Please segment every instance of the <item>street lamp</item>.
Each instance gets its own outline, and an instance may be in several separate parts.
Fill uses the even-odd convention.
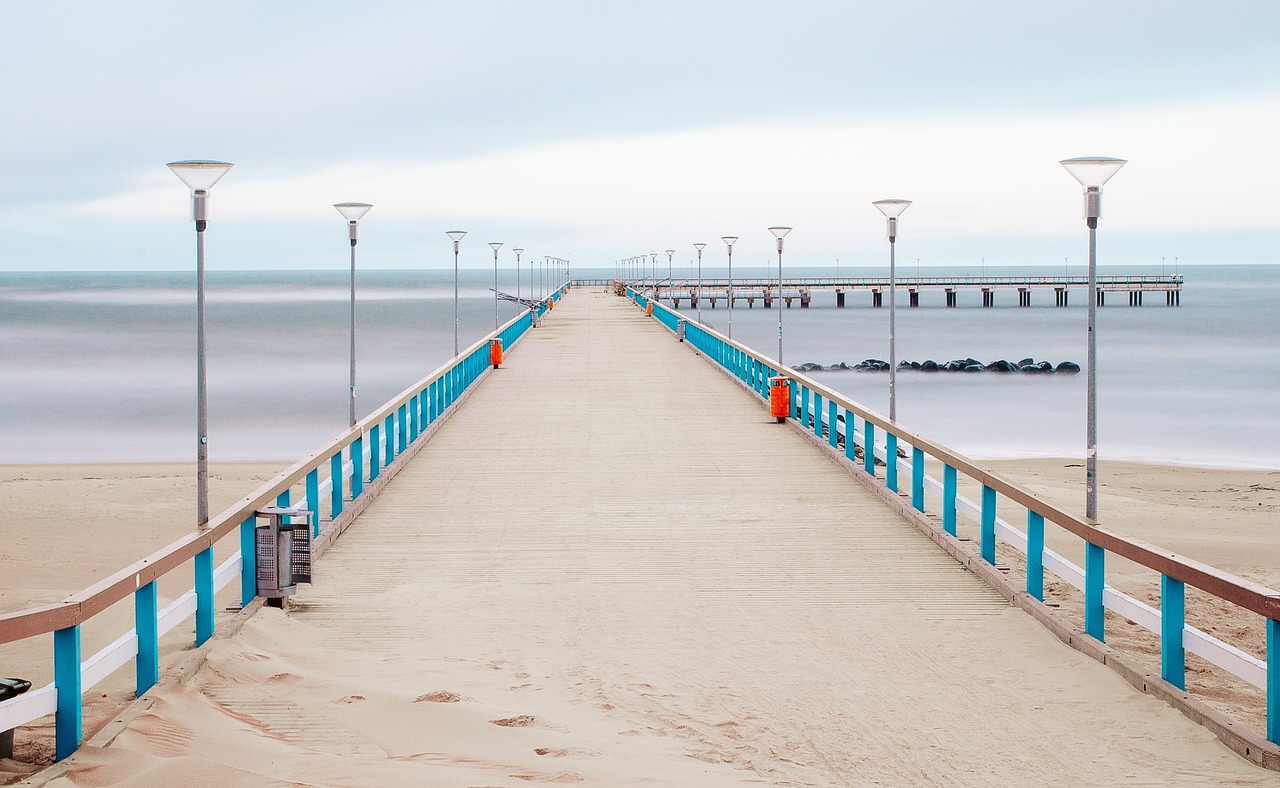
[[[896,326],[896,292],[895,253],[898,217],[908,208],[912,201],[899,199],[886,199],[871,203],[886,216],[890,249],[889,278],[890,278],[889,309],[890,320],[889,337],[889,419],[896,422],[896,370],[897,366],[895,330]]]
[[[208,521],[207,393],[206,378],[206,359],[204,335],[204,234],[207,224],[207,204],[208,192],[234,165],[225,162],[205,160],[189,160],[169,163],[168,167],[192,190],[192,214],[196,229],[197,273],[197,524],[203,529]]]
[[[372,208],[371,204],[350,202],[334,204],[335,209],[348,221],[350,248],[350,364],[349,391],[349,424],[353,427],[356,423],[356,351],[355,328],[356,304],[355,296],[356,274],[356,250],[358,234],[358,221]]]
[[[455,278],[454,311],[455,321],[454,344],[455,358],[459,353],[459,268],[458,263],[460,244],[460,240],[467,234],[466,231],[458,231],[447,231],[446,235],[452,240],[455,258]]]
[[[703,243],[695,243],[693,248],[698,249],[698,322],[703,321],[703,249],[707,248],[707,244]]]
[[[727,290],[728,312],[728,329],[727,333],[729,338],[732,339],[732,321],[733,299],[732,255],[734,243],[739,239],[735,236],[723,236],[722,241],[726,242],[728,253],[728,278]]]
[[[494,254],[494,286],[495,330],[497,330],[499,323],[499,309],[498,286],[498,265],[499,249],[504,245],[501,243],[488,243]]]
[[[517,283],[517,291],[516,296],[519,300],[521,291],[520,288],[521,260],[521,255],[524,250],[523,248],[512,248],[517,257],[517,269],[516,273]]]
[[[1100,209],[1101,187],[1128,162],[1122,159],[1103,157],[1081,157],[1059,161],[1061,165],[1084,187],[1084,216],[1089,230],[1088,297],[1088,320],[1087,324],[1088,360],[1086,435],[1086,518],[1097,521],[1096,378],[1096,317],[1097,295],[1096,262],[1096,232]]]
[[[672,258],[676,250],[672,249],[664,250],[668,256],[669,265],[668,280],[669,285],[673,277],[673,265]]]
[[[782,255],[783,251],[783,239],[792,229],[791,227],[775,226],[767,229],[777,238],[779,296],[778,305],[778,353],[779,375],[783,374],[785,369],[783,362],[783,311],[781,297],[783,281]]]

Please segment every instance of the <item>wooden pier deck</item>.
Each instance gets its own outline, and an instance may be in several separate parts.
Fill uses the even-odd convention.
[[[623,299],[579,288],[466,401],[321,560],[314,585],[302,587],[291,612],[262,609],[236,637],[215,643],[206,668],[188,685],[158,687],[153,705],[104,748],[86,747],[66,762],[69,769],[132,767],[163,778],[170,763],[241,785],[286,780],[322,784],[524,785],[542,780],[607,785],[775,785],[1278,784],[1279,778],[1244,761],[1165,703],[1135,691],[1107,668],[1070,649],[962,568],[787,425],[776,425],[757,401]],[[422,701],[431,693],[455,693],[459,703]],[[220,739],[199,735],[204,726],[219,726]]]

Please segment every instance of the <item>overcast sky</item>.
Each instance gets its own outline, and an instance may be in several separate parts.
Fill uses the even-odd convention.
[[[1065,157],[1102,154],[1131,160],[1105,189],[1099,262],[1129,265],[1280,262],[1280,2],[942,0],[797,2],[323,2],[8,2],[0,3],[5,52],[0,191],[0,270],[183,269],[193,264],[187,191],[163,164],[187,158],[223,159],[237,165],[211,193],[209,268],[344,268],[345,230],[332,202],[367,201],[376,205],[362,223],[361,265],[373,268],[451,267],[447,230],[464,229],[463,265],[491,266],[490,240],[527,248],[526,255],[571,257],[576,267],[612,267],[617,258],[674,247],[678,265],[700,240],[720,259],[722,234],[741,235],[734,263],[764,265],[773,249],[768,225],[791,224],[786,261],[798,265],[880,265],[885,255],[883,219],[869,202],[892,196],[916,201],[900,220],[899,257],[932,265],[1082,264],[1087,250],[1079,187],[1056,162]]]

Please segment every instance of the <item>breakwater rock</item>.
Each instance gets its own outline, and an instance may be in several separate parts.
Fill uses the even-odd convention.
[[[1074,375],[1081,371],[1080,365],[1068,360],[1055,365],[1047,361],[1038,361],[1028,357],[1015,362],[1002,359],[987,364],[972,358],[958,359],[942,362],[932,360],[918,361],[901,361],[898,365],[898,371],[983,373],[1061,374]],[[828,366],[810,362],[791,367],[800,372],[833,371],[887,372],[890,366],[888,362],[880,359],[866,359],[854,365],[842,362]]]

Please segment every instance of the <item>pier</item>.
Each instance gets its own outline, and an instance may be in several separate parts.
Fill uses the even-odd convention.
[[[487,336],[195,533],[56,606],[0,615],[0,644],[31,638],[51,642],[53,682],[0,705],[0,731],[52,718],[59,761],[50,776],[112,762],[113,752],[142,745],[141,728],[177,731],[147,757],[217,761],[223,772],[308,782],[349,779],[391,761],[403,783],[431,784],[435,770],[467,763],[496,779],[594,781],[594,759],[622,759],[639,779],[656,779],[654,762],[628,762],[629,742],[654,736],[672,744],[661,778],[682,785],[922,783],[969,785],[1156,783],[1171,772],[1190,782],[1255,781],[1280,765],[1280,648],[1260,660],[1185,623],[1185,584],[1257,616],[1271,638],[1280,638],[1280,593],[1123,536],[1049,504],[967,459],[792,371],[781,424],[767,410],[777,363],[629,289],[625,297],[581,284],[548,300],[495,332],[506,352],[495,367]],[[313,581],[280,610],[265,609],[254,581],[256,512],[277,504],[309,510],[317,560]],[[1186,693],[1189,651],[1263,690],[1268,730],[1253,732]],[[414,704],[377,672],[420,675],[425,693],[446,661],[463,662],[475,678],[456,703],[434,705],[410,731],[390,711]],[[83,731],[80,704],[96,680],[134,666],[140,699],[102,731]],[[1154,674],[1106,644],[1106,610],[1159,635],[1162,667]],[[80,654],[80,628],[111,603],[135,597],[138,624],[95,655]],[[1159,610],[1105,584],[1107,553],[1150,567],[1166,591]],[[248,682],[254,658],[296,642],[323,647],[294,657],[293,678]],[[168,630],[193,633],[194,647],[182,678],[162,681],[154,659]],[[220,753],[184,731],[204,714],[242,722],[233,751]],[[1078,566],[1045,546],[1046,527],[1085,538],[1087,565]],[[509,751],[469,750],[466,730],[513,725]],[[188,595],[158,601],[151,582],[177,569],[197,578]],[[1078,620],[1049,604],[1045,578],[1057,578],[1083,611]],[[496,721],[468,710],[481,701],[504,704],[510,715]],[[294,690],[296,682],[323,685],[330,694],[310,704]],[[223,539],[240,550],[215,568],[211,548]],[[213,602],[220,587],[239,604],[228,612]],[[1026,518],[1015,523],[998,516],[997,500]],[[304,762],[303,770],[282,774],[278,762]]]
[[[1088,277],[1063,275],[1059,276],[968,276],[942,277],[900,276],[896,278],[896,288],[910,309],[920,307],[922,293],[941,295],[943,306],[951,308],[959,306],[960,300],[978,296],[982,307],[996,307],[997,296],[1020,307],[1032,307],[1034,297],[1047,299],[1051,290],[1055,307],[1070,306],[1072,291],[1076,291],[1079,304],[1087,300]],[[834,305],[839,309],[861,300],[863,304],[876,308],[885,306],[890,284],[889,277],[784,277],[780,289],[777,278],[733,278],[732,297],[735,306],[771,308],[778,299],[787,307],[809,308],[817,293],[834,293]],[[1144,294],[1163,299],[1166,306],[1179,306],[1184,277],[1180,275],[1110,275],[1097,277],[1098,306],[1107,306],[1109,294],[1113,305],[1123,296],[1129,306],[1143,306]],[[667,279],[644,279],[631,282],[638,290],[655,293],[655,298],[679,308],[682,302],[696,308],[700,299],[711,309],[727,306],[730,296],[730,281],[726,278],[676,278]]]

